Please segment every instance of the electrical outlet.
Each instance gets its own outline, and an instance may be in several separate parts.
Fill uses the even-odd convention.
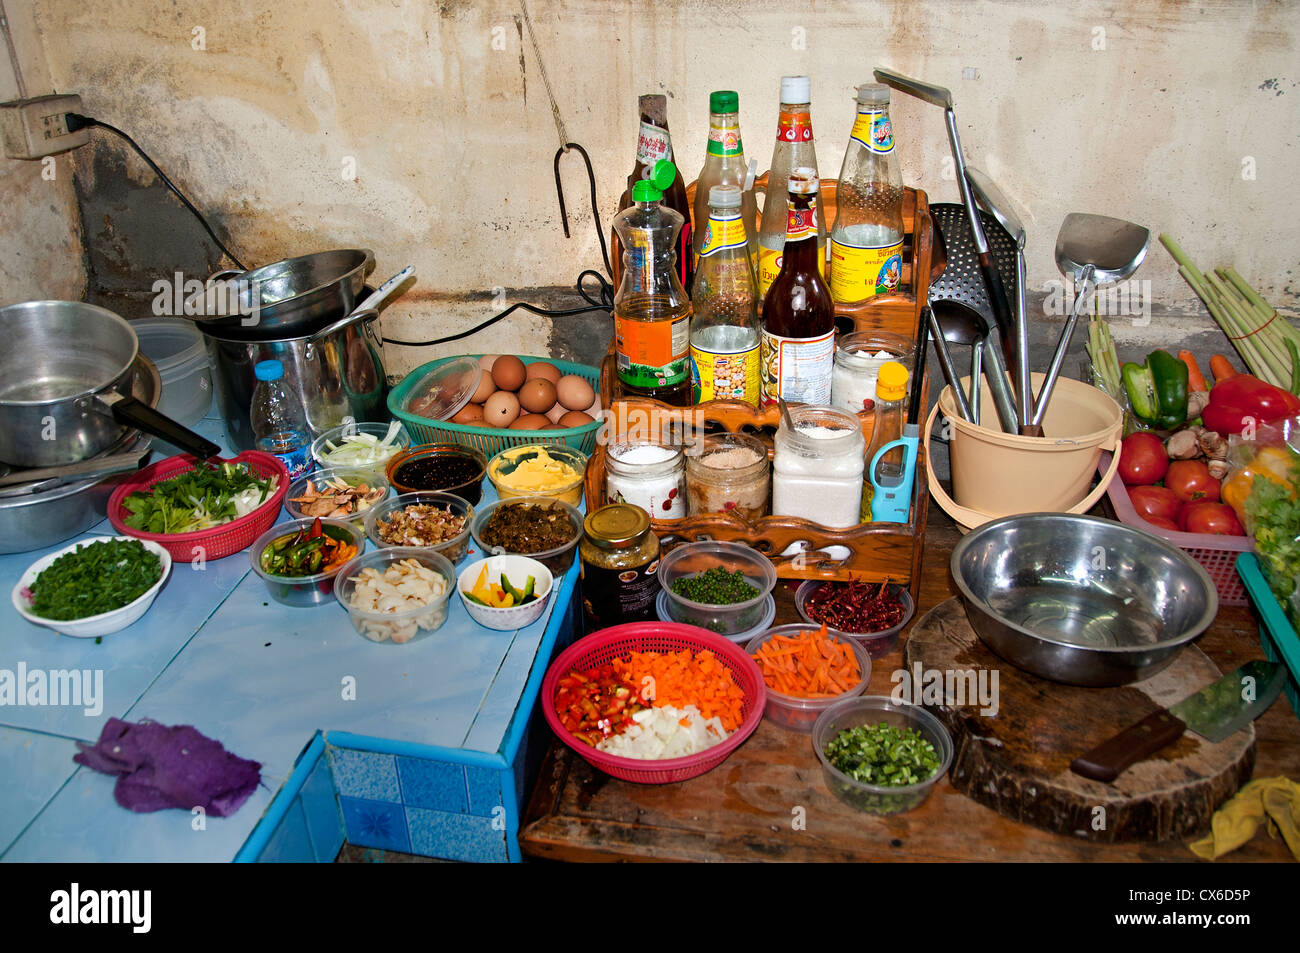
[[[30,99],[0,103],[0,139],[6,157],[20,159],[36,159],[64,152],[85,144],[89,138],[89,130],[84,128],[70,133],[67,128],[66,117],[68,112],[82,113],[81,97],[76,94],[52,94]]]

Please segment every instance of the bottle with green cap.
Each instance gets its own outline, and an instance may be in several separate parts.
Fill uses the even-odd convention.
[[[860,85],[857,97],[857,109],[837,187],[837,214],[831,238],[830,285],[833,299],[840,303],[859,303],[877,295],[898,291],[901,277],[904,228],[902,214],[904,192],[889,109],[889,86],[873,83]]]
[[[662,94],[647,94],[639,97],[640,120],[635,165],[627,181],[627,187],[620,199],[619,211],[630,207],[634,202],[633,191],[636,182],[650,179],[657,161],[664,160],[676,163],[667,120],[667,97]],[[692,252],[692,216],[685,183],[678,169],[671,183],[662,187],[664,204],[681,214],[685,222],[678,236],[677,272],[682,286],[687,289],[692,288],[694,273],[694,256]]]
[[[865,460],[869,465],[879,450],[892,442],[899,441],[903,434],[904,411],[902,407],[907,396],[909,372],[905,366],[895,361],[887,361],[881,366],[877,379],[873,430],[870,444],[865,454]],[[861,514],[862,522],[871,521],[871,505],[875,486],[895,486],[902,480],[905,458],[905,449],[901,445],[890,450],[877,461],[873,471],[865,474]]]
[[[738,95],[734,90],[712,91],[709,100],[709,132],[704,165],[697,178],[692,219],[696,224],[692,239],[697,269],[703,241],[704,223],[708,221],[710,189],[724,184],[741,188],[741,213],[753,267],[757,267],[758,245],[756,199],[748,175],[739,125]]]
[[[682,214],[660,202],[678,174],[674,165],[666,160],[657,161],[649,178],[633,183],[631,206],[616,215],[612,225],[622,244],[624,271],[614,302],[616,373],[625,395],[656,399],[675,406],[689,406],[691,399],[689,356],[689,330],[692,307],[676,268],[680,234],[685,222]]]
[[[695,404],[717,399],[743,401],[757,406],[761,397],[759,367],[761,332],[757,314],[757,290],[749,253],[740,186],[714,185],[709,191],[707,224],[696,233],[704,237],[691,297],[693,309],[690,330],[692,393]]]

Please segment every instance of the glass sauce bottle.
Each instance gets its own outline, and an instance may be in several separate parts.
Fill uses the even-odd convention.
[[[788,222],[781,269],[763,301],[761,371],[763,405],[776,404],[778,397],[790,402],[824,405],[830,401],[834,356],[834,305],[828,287],[817,266],[819,257],[817,201],[819,182],[814,169],[798,168],[790,175],[788,187]]]
[[[781,105],[775,146],[771,163],[764,208],[759,233],[759,257],[757,278],[760,301],[766,294],[782,267],[782,252],[786,234],[788,206],[786,189],[788,180],[795,168],[809,168],[817,175],[817,161],[810,115],[810,78],[806,76],[782,76],[781,81]],[[825,253],[826,231],[824,223],[819,220],[816,225],[819,273],[824,276],[826,269]]]
[[[697,178],[693,214],[694,229],[692,239],[697,271],[704,239],[705,225],[709,217],[709,199],[712,187],[722,185],[736,186],[742,189],[740,211],[744,226],[752,269],[758,265],[758,222],[756,198],[752,189],[744,190],[748,173],[739,126],[738,95],[735,91],[715,91],[710,94],[709,132],[705,162]]]
[[[657,162],[664,160],[675,164],[673,182],[659,186],[664,195],[662,203],[682,216],[684,223],[677,238],[676,268],[679,280],[684,288],[692,288],[694,273],[693,235],[691,211],[688,201],[685,182],[676,166],[666,115],[667,97],[661,93],[639,96],[639,105],[641,114],[635,165],[627,180],[627,188],[621,196],[619,210],[630,208],[635,200],[633,193],[636,182],[650,180]]]

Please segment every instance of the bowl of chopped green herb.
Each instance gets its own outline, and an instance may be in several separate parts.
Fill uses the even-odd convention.
[[[939,719],[921,707],[896,702],[884,696],[860,696],[836,703],[821,714],[812,729],[814,749],[823,769],[826,784],[833,794],[847,805],[868,813],[887,816],[911,810],[923,803],[939,779],[949,770],[954,752],[950,734]]]
[[[766,556],[744,544],[710,540],[700,540],[679,545],[662,557],[658,569],[660,583],[667,596],[667,612],[673,621],[699,626],[724,636],[729,636],[749,630],[761,622],[777,578],[775,569]]]
[[[124,537],[105,537],[80,541],[35,561],[24,573],[12,592],[13,607],[28,621],[73,637],[90,638],[117,632],[137,621],[150,607],[172,569],[171,555],[157,543]]]

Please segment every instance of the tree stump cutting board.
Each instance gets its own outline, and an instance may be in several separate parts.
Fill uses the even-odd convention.
[[[917,666],[942,673],[987,670],[986,685],[997,672],[997,714],[982,715],[979,700],[949,695],[937,706],[935,695],[915,697],[940,717],[953,734],[955,753],[949,779],[956,789],[1002,815],[1042,829],[1102,842],[1187,839],[1208,830],[1213,812],[1250,778],[1255,762],[1255,733],[1252,725],[1216,745],[1190,732],[1150,760],[1134,764],[1110,785],[1088,780],[1069,771],[1071,760],[1159,708],[1176,703],[1221,676],[1215,664],[1195,646],[1186,646],[1170,666],[1145,681],[1112,688],[1084,688],[1048,681],[1018,669],[986,648],[969,624],[959,598],[954,597],[935,607],[912,627],[903,656],[910,677]]]

